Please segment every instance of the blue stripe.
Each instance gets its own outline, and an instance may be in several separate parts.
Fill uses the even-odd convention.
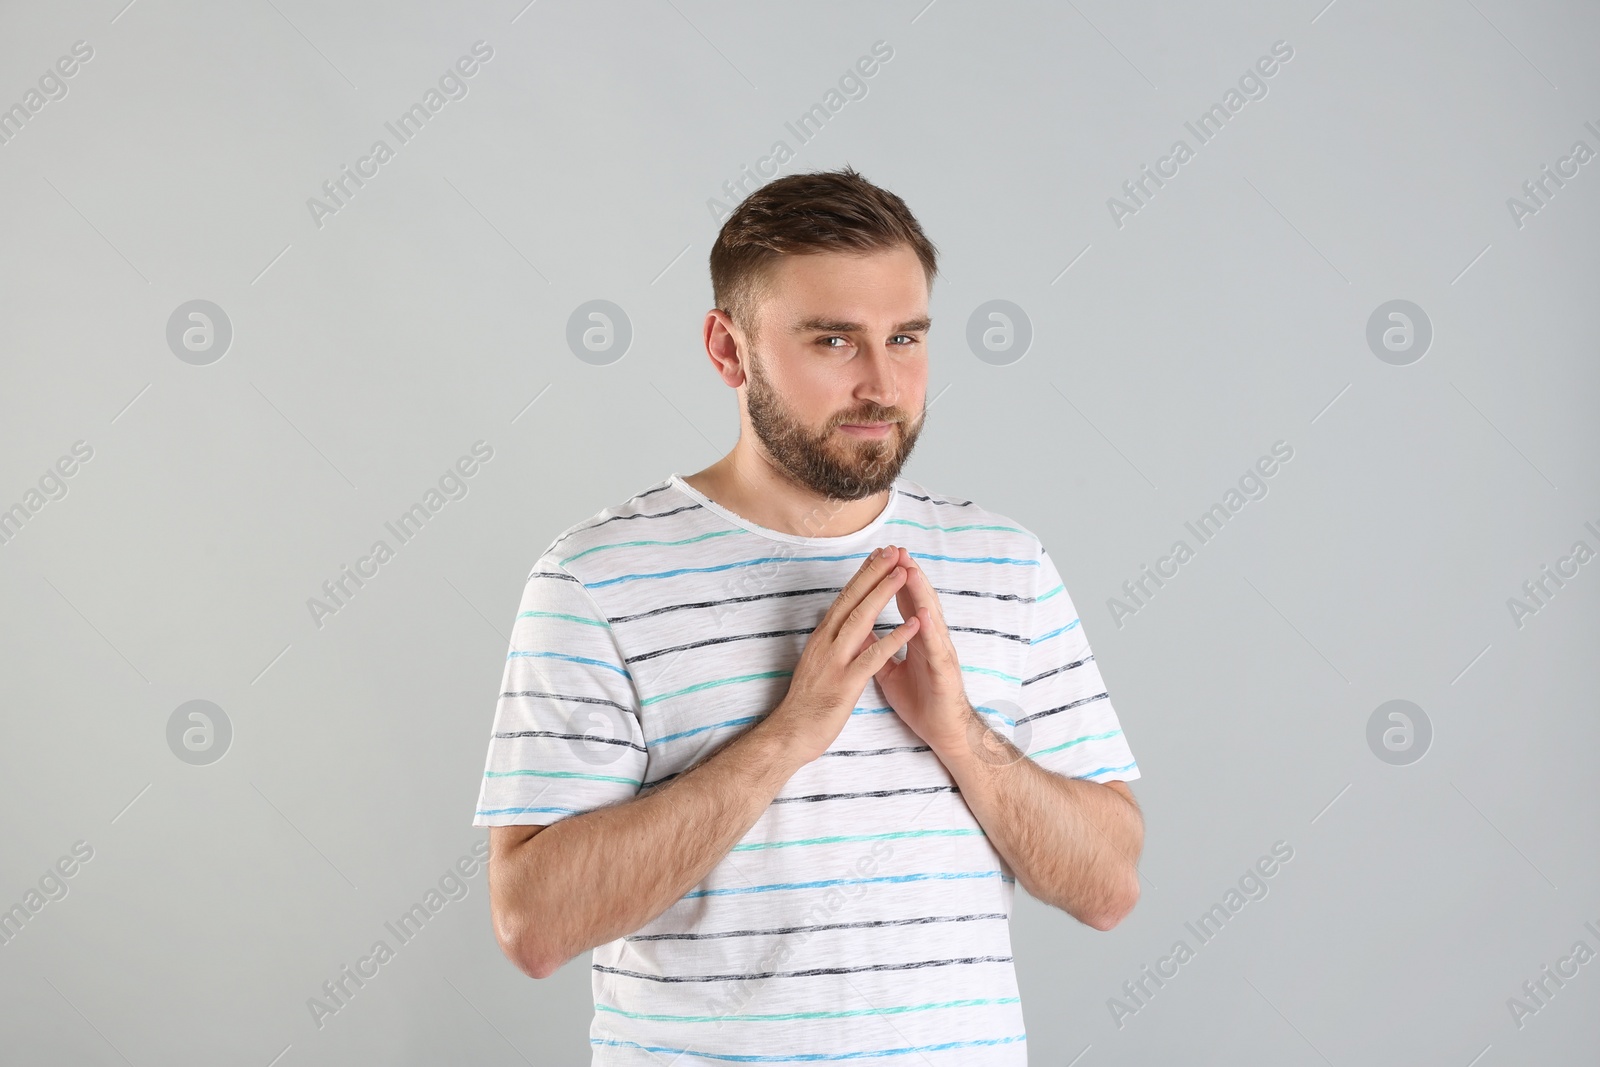
[[[530,776],[610,782],[638,786],[642,784],[641,780],[623,777],[571,771],[554,770],[520,769],[504,770],[506,771],[485,771],[484,778],[493,778]]]
[[[646,740],[646,748],[652,746],[711,730],[758,721],[766,716],[762,716],[749,716],[737,718],[681,731],[663,736],[654,740]]]
[[[1026,1041],[1026,1034],[1020,1034],[1001,1038],[946,1042],[935,1044],[833,1054],[825,1053],[800,1054],[789,1056],[753,1054],[722,1054],[665,1046],[650,1046],[623,1040],[590,1038],[592,1045],[636,1048],[654,1053],[678,1055],[690,1054],[711,1059],[748,1063],[779,1063],[835,1061],[892,1056],[962,1048],[988,1047]]]
[[[623,582],[642,579],[674,577],[683,574],[710,573],[774,562],[785,563],[828,562],[865,559],[868,553],[863,552],[833,556],[786,557],[766,557],[713,566],[692,568],[677,568],[660,572],[628,574],[597,582],[583,583],[586,589],[597,589]],[[1007,557],[960,557],[911,552],[913,558],[963,563],[1038,566],[1038,560],[1015,559]]]
[[[999,719],[1008,726],[1015,727],[1015,721],[997,710],[983,705],[974,706],[974,710],[978,712],[992,715]]]
[[[1033,639],[1029,646],[1038,644],[1046,640],[1073,628],[1079,625],[1081,619],[1076,618],[1067,624],[1055,630]]]
[[[554,652],[530,651],[513,651],[508,655],[508,659],[515,657],[529,657],[552,658],[602,667],[612,670],[632,680],[628,671],[613,664],[602,660]]]
[[[475,814],[482,816],[491,816],[507,814],[518,814],[532,812],[557,813],[572,815],[583,813],[576,809],[560,807],[515,807],[513,808],[487,809],[478,809]]]
[[[1071,776],[1077,778],[1091,778],[1104,773],[1125,771],[1131,769],[1135,769],[1137,765],[1136,761],[1120,767],[1102,767],[1084,774]]]

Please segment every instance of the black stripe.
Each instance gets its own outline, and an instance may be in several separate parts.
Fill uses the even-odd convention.
[[[923,794],[944,791],[959,793],[959,787],[953,786],[942,786],[913,787],[901,789],[851,793],[817,794],[788,797],[778,796],[771,803],[804,802],[875,797],[885,797],[895,795]],[[674,772],[659,779],[643,783],[639,789],[657,788],[693,768],[688,768],[684,771]]]
[[[997,630],[985,628],[952,626],[947,624],[947,631],[952,632],[962,632],[997,637],[1031,646],[1032,642],[1030,638]]]
[[[501,694],[501,698],[528,697],[570,701],[584,703],[600,704],[614,707],[627,713],[637,715],[636,709],[612,700],[601,698],[536,691],[506,691]]]
[[[528,575],[528,581],[538,577],[548,578],[573,582],[582,586],[582,584],[577,578],[567,573],[535,570]]]
[[[881,971],[908,970],[956,965],[967,965],[983,963],[1013,963],[1013,957],[1009,955],[998,956],[990,955],[890,964],[876,964],[851,967],[834,967],[789,971],[754,972],[738,974],[683,976],[664,976],[626,970],[596,963],[591,968],[600,972],[669,983],[731,981],[755,980],[778,977],[800,977]]]
[[[977,590],[949,589],[935,587],[935,591],[941,595],[978,597],[1023,603],[1032,603],[1038,598],[1031,596],[1015,594],[997,593]]]
[[[746,595],[718,600],[690,602],[666,605],[636,614],[611,617],[610,621],[615,625],[677,611],[699,609],[731,604],[750,603],[762,600],[819,594],[824,594],[835,597],[842,591],[843,586],[829,586]],[[1006,593],[998,593],[979,590],[935,588],[935,592],[945,596],[967,596],[1027,604],[1035,601],[1036,597]]]
[[[704,933],[667,933],[647,935],[630,935],[623,937],[625,941],[684,940],[700,940],[720,938],[767,935],[780,935],[801,932],[844,929],[855,929],[926,924],[940,922],[960,922],[980,920],[995,920],[1008,921],[1009,917],[1003,913],[981,913],[955,916],[934,916],[887,920],[879,920],[783,927],[764,929],[723,931]]]
[[[809,635],[815,628],[809,627],[795,629],[759,632],[710,638],[685,644],[667,647],[625,658],[623,663],[630,665],[671,653],[745,640],[803,635]]]
[[[630,665],[672,653],[747,640],[810,635],[815,627],[802,627],[797,629],[765,631],[716,637],[658,649],[625,658],[623,663]],[[1031,640],[1022,636],[985,628],[948,626],[948,631],[993,636],[1030,646]],[[902,625],[903,622],[878,622],[871,628],[875,632],[881,630],[889,632]]]
[[[509,732],[494,732],[493,737],[508,739],[531,737],[543,737],[612,744],[634,749],[643,753],[648,751],[644,746],[634,743],[630,739],[610,738],[585,734],[576,734],[545,730],[526,730]]]
[[[845,793],[810,794],[790,797],[780,796],[773,798],[772,804],[795,802],[814,802],[841,799],[878,798],[899,795],[923,794],[941,792],[960,793],[959,786],[932,786]]]
[[[837,595],[842,587],[821,587],[807,589],[789,590],[735,597],[719,600],[685,603],[668,605],[637,614],[617,617],[611,620],[615,624],[641,619],[673,611],[711,607],[727,604],[753,602],[758,600],[816,594],[826,594]]]
[[[683,512],[691,512],[701,506],[697,504],[686,504],[682,507],[676,507],[668,512],[635,512],[631,515],[609,515],[598,522],[588,526],[582,526],[568,534],[564,534],[557,543],[577,534],[586,533],[591,530],[596,530],[607,523],[613,523],[624,518],[664,518]],[[621,501],[625,504],[631,504],[644,496],[648,496],[652,493],[661,493],[661,490],[652,490],[648,493],[642,493],[629,501]],[[554,549],[555,545],[549,545]]]
[[[624,520],[662,518],[683,512],[703,508],[697,501],[662,513],[639,513],[611,516],[598,522],[575,529],[561,536],[546,549],[546,553],[553,552],[561,542],[579,534],[595,529],[613,521]],[[669,487],[664,486],[626,501],[624,504]]]
[[[896,490],[901,495],[914,499],[940,505],[967,507],[973,505],[971,500],[958,502],[950,500],[936,499],[932,497],[915,494],[903,489]]]
[[[1097,695],[1081,699],[1070,703],[1018,718],[1015,722],[1016,725],[1042,718],[1056,713],[1074,708],[1086,703],[1097,700],[1108,699],[1109,693],[1104,691]]]
[[[831,750],[823,752],[822,756],[862,756],[879,755],[900,752],[925,752],[932,751],[930,746],[924,745],[915,746],[897,746],[885,748],[868,750]]]
[[[1078,661],[1060,666],[1044,672],[1032,678],[1023,680],[1020,684],[1026,686],[1058,673],[1078,667],[1094,659],[1093,653]]]

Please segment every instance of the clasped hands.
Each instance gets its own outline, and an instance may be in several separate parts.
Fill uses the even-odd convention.
[[[973,730],[987,730],[966,697],[958,655],[948,631],[936,590],[906,547],[892,545],[875,553],[899,558],[893,563],[906,571],[905,581],[896,593],[896,602],[903,620],[918,616],[919,627],[907,644],[904,659],[889,658],[874,676],[894,712],[939,755],[967,749]]]

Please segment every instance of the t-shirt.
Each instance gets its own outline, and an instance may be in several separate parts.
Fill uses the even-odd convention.
[[[799,536],[764,528],[711,501],[676,474],[568,529],[544,551],[527,579],[513,630],[473,825],[546,824],[629,799],[686,771],[778,706],[810,633],[874,547],[904,544],[936,587],[973,708],[1038,765],[1065,776],[1102,782],[1140,777],[1070,596],[1039,539],[1025,527],[969,501],[941,496],[902,475],[875,521],[843,536]],[[1008,930],[1015,880],[937,757],[890,707],[873,679],[827,752],[797,770],[742,839],[696,886],[641,929],[592,950],[592,1064],[641,1066],[862,1062],[877,1064],[1024,1065],[1026,1038]],[[876,623],[878,637],[903,621],[892,597]]]

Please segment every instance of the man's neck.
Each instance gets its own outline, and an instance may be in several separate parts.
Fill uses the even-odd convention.
[[[892,489],[851,501],[827,498],[796,482],[760,457],[744,457],[736,450],[704,470],[682,477],[690,486],[722,507],[755,524],[786,534],[810,537],[833,537],[853,533],[872,523],[887,507]]]

